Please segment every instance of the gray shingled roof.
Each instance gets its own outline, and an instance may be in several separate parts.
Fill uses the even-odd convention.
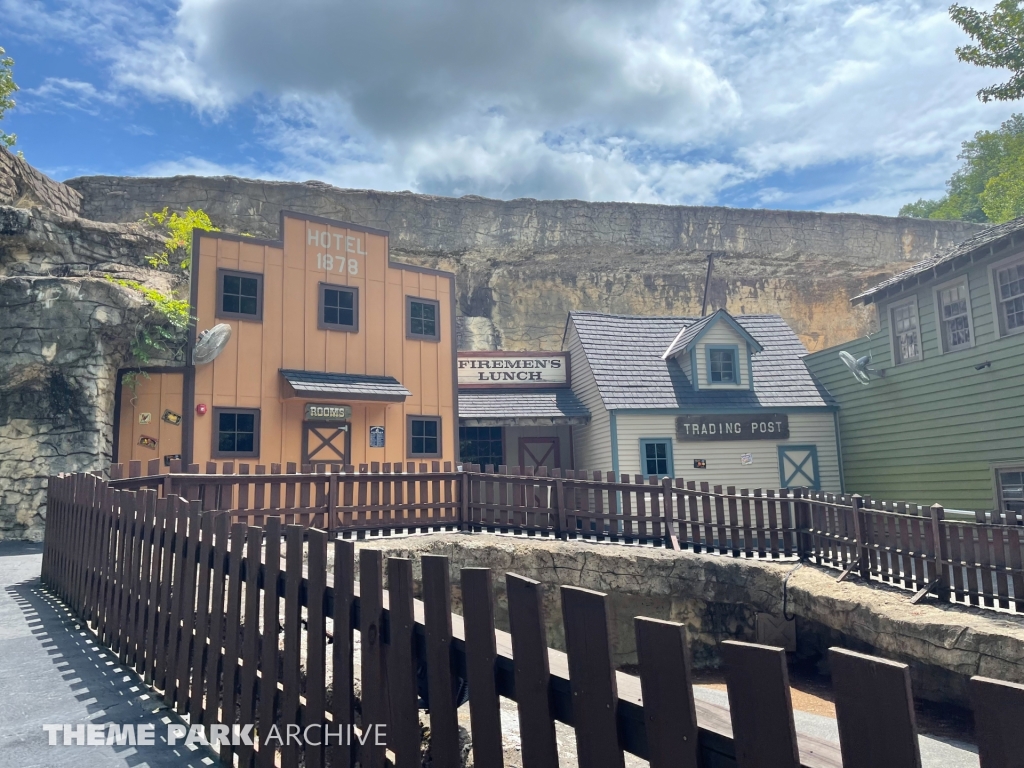
[[[378,376],[285,369],[281,369],[280,373],[292,387],[297,395],[310,397],[323,396],[360,398],[374,400],[401,401],[412,394],[396,378],[388,376]]]
[[[576,329],[606,407],[610,409],[638,409],[734,407],[808,407],[835,406],[835,401],[812,376],[801,359],[807,352],[799,339],[779,315],[736,315],[735,320],[763,346],[764,350],[752,357],[754,391],[720,390],[695,391],[676,359],[662,360],[661,355],[683,327],[697,323],[701,318],[625,316],[588,312],[571,312],[569,319]]]
[[[1019,218],[1012,221],[992,227],[941,253],[924,260],[852,298],[851,303],[856,304],[860,303],[869,304],[878,300],[887,295],[894,294],[939,276],[979,257],[988,257],[1003,248],[1024,243],[1024,236],[1017,235],[1024,230],[1024,218]],[[962,264],[954,264],[959,259]]]
[[[544,390],[460,390],[459,395],[459,420],[530,419],[553,419],[563,423],[586,423],[591,413],[570,388]]]
[[[677,336],[672,342],[669,348],[663,352],[662,357],[666,360],[684,349],[697,337],[700,332],[710,324],[714,317],[714,313],[699,319],[684,327],[680,330]]]

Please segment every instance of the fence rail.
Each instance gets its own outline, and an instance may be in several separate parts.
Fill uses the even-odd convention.
[[[770,559],[798,558],[840,571],[840,580],[853,575],[913,591],[913,603],[932,595],[940,600],[1024,613],[1024,522],[1015,516],[979,512],[975,521],[946,519],[943,508],[876,501],[856,495],[835,495],[800,489],[740,489],[700,482],[635,475],[525,467],[453,467],[449,462],[304,466],[256,465],[209,462],[201,475],[198,465],[173,465],[165,475],[156,459],[144,471],[140,462],[111,467],[112,488],[154,490],[162,497],[177,495],[197,503],[202,511],[229,511],[233,521],[262,526],[269,517],[280,517],[283,523],[312,526],[346,537],[451,530],[482,531],[652,545],[739,557]]]
[[[223,763],[241,766],[384,767],[386,755],[397,768],[421,766],[420,707],[428,701],[432,764],[461,765],[457,718],[458,690],[468,690],[474,764],[501,767],[504,742],[498,697],[518,702],[522,763],[527,768],[556,768],[555,720],[573,727],[582,768],[621,768],[626,751],[648,760],[652,767],[765,766],[819,768],[920,768],[908,666],[838,649],[829,651],[840,736],[839,746],[795,731],[783,649],[735,642],[723,644],[730,709],[693,699],[684,625],[637,617],[638,678],[613,670],[605,594],[569,587],[560,588],[567,653],[547,649],[541,584],[511,573],[506,578],[511,633],[495,631],[492,575],[489,569],[467,568],[460,571],[463,617],[451,614],[450,562],[443,556],[422,557],[422,602],[413,599],[413,562],[364,548],[356,561],[353,542],[330,538],[326,531],[268,516],[264,526],[246,525],[224,512],[201,512],[201,501],[159,496],[155,489],[123,490],[93,475],[51,477],[42,576],[48,587],[85,621],[101,641],[192,724],[201,724],[211,739],[232,725],[254,725],[255,744],[217,744]],[[1017,766],[1024,746],[1024,686],[975,677],[970,684],[982,766]],[[359,631],[359,695],[355,686],[355,631]],[[291,742],[289,725],[306,738]],[[323,745],[326,731],[343,737]]]

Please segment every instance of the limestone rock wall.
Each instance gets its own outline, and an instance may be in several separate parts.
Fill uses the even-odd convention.
[[[854,338],[871,328],[871,311],[849,307],[850,295],[980,230],[979,225],[866,215],[521,199],[506,201],[341,189],[317,182],[293,183],[198,177],[152,178],[84,177],[67,182],[82,195],[82,214],[90,219],[113,222],[137,221],[147,210],[201,207],[224,229],[277,237],[280,209],[297,210],[389,230],[395,258],[457,272],[463,348],[558,349],[569,309],[587,309],[635,314],[700,314],[708,255],[716,256],[708,303],[735,313],[777,313],[785,317],[812,351]]]
[[[0,538],[43,538],[46,478],[53,473],[104,470],[110,463],[117,370],[139,362],[133,358],[133,344],[140,329],[164,322],[140,293],[107,278],[132,280],[167,293],[182,289],[184,276],[148,268],[145,258],[163,247],[163,237],[140,226],[94,222],[76,216],[80,199],[78,193],[43,176],[4,150],[0,150]],[[174,364],[172,359],[151,359],[150,364]]]

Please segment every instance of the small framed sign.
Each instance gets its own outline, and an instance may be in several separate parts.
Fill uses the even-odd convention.
[[[342,405],[307,403],[305,407],[305,420],[310,421],[346,421],[350,419],[352,412],[351,406]]]
[[[152,418],[152,414],[149,412],[140,412],[138,418],[138,423],[142,425],[147,425],[151,423]]]
[[[753,465],[753,457],[751,453],[743,453],[740,457],[741,465]]]
[[[707,467],[707,463],[705,459],[693,459],[693,469],[704,469]]]
[[[176,413],[169,409],[168,409],[163,412],[162,419],[163,421],[175,426],[180,425],[182,418],[181,414]]]
[[[381,448],[385,447],[385,428],[382,426],[370,426],[370,448]]]
[[[139,445],[147,448],[155,450],[157,447],[158,442],[157,439],[146,435],[141,435],[138,443]]]

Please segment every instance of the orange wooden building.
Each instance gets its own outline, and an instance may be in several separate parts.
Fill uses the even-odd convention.
[[[179,456],[184,464],[233,459],[254,464],[403,462],[431,459],[456,462],[458,428],[455,323],[455,278],[451,273],[394,262],[389,257],[388,232],[287,211],[281,213],[281,240],[271,241],[220,233],[194,232],[191,272],[191,312],[195,320],[189,332],[186,367],[151,369],[129,386],[119,379],[114,434],[114,461],[162,459],[165,466]],[[212,363],[191,364],[198,333],[222,323],[231,327],[230,339]]]

